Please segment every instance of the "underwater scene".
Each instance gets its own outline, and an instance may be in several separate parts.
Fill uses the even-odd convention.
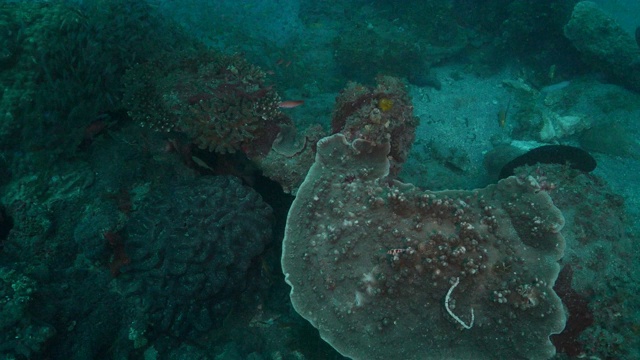
[[[636,0],[324,0],[0,0],[0,360],[44,359],[246,360],[329,360],[640,359],[640,3]]]

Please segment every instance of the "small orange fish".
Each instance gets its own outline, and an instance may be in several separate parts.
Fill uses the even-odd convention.
[[[294,108],[304,104],[304,101],[302,100],[290,100],[288,101],[283,101],[279,103],[279,107],[282,108]]]

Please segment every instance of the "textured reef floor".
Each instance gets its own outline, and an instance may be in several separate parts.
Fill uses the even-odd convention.
[[[531,149],[548,144],[572,145],[588,151],[597,161],[596,169],[585,174],[562,163],[521,168],[515,172],[522,179],[531,175],[563,214],[565,247],[554,288],[568,315],[565,330],[545,344],[544,354],[555,351],[554,359],[640,359],[640,97],[638,91],[640,44],[634,43],[629,16],[620,17],[620,26],[609,14],[634,8],[619,1],[606,14],[589,2],[524,0],[475,2],[446,0],[394,2],[390,1],[180,1],[91,0],[47,2],[15,1],[0,4],[0,309],[0,359],[212,359],[289,360],[342,358],[293,307],[281,267],[282,244],[288,213],[296,191],[314,160],[319,138],[340,132],[380,144],[391,138],[390,173],[397,180],[433,191],[452,189],[468,191],[495,185],[502,165]],[[428,314],[438,325],[458,331],[467,329],[466,314],[450,308],[450,297],[473,286],[464,281],[437,284],[442,293],[431,296],[438,309]],[[392,268],[396,257],[409,264],[407,247],[386,249],[370,256]],[[342,274],[364,290],[372,280],[364,274]],[[523,289],[527,307],[538,302]],[[506,260],[498,271],[508,274],[512,265]],[[327,213],[340,211],[329,198]],[[353,220],[333,219],[343,228]],[[354,178],[347,176],[343,185],[348,190]],[[423,266],[405,270],[421,273]],[[403,317],[422,320],[428,315]]]

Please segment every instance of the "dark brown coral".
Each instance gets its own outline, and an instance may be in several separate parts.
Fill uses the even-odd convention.
[[[273,86],[265,84],[266,74],[256,66],[249,63],[239,54],[225,55],[205,48],[176,55],[167,55],[162,58],[138,66],[131,70],[125,78],[126,89],[125,102],[132,117],[145,125],[165,131],[178,130],[188,134],[195,144],[201,148],[220,153],[230,153],[241,151],[251,156],[265,155],[278,133],[278,124],[291,122],[279,112],[279,98]]]

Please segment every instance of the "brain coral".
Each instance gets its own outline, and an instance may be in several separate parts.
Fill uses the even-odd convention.
[[[121,292],[134,301],[143,320],[154,325],[152,330],[176,336],[196,335],[213,327],[223,316],[227,315],[239,292],[245,290],[245,276],[252,260],[261,253],[271,238],[272,210],[258,194],[232,177],[205,177],[150,196],[140,210],[136,211],[125,228],[125,250],[131,262],[121,269],[122,273],[117,279]]]

